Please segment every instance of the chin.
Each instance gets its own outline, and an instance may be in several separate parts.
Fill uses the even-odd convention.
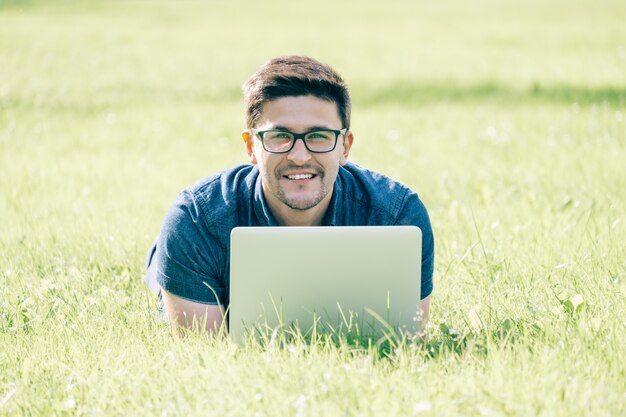
[[[313,208],[319,204],[319,201],[308,201],[292,200],[288,200],[283,202],[290,208],[294,210],[298,210],[303,211],[308,210]]]
[[[285,196],[285,198],[282,198],[281,201],[290,208],[296,210],[302,210],[302,211],[314,208],[323,200],[324,196],[319,196],[295,197],[291,197]]]

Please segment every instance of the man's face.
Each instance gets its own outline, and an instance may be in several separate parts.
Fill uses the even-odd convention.
[[[346,163],[353,137],[349,130],[345,136],[340,135],[335,149],[327,153],[313,153],[307,150],[302,140],[297,140],[289,153],[275,154],[265,151],[259,137],[246,130],[243,134],[250,162],[258,165],[262,181],[264,194],[270,205],[280,203],[293,210],[307,210],[315,207],[322,202],[328,202],[332,194],[333,186],[340,166]],[[339,130],[343,128],[336,104],[313,96],[284,97],[264,104],[260,120],[255,128],[259,131],[274,129],[285,129],[295,133],[303,133],[316,129],[326,129]]]

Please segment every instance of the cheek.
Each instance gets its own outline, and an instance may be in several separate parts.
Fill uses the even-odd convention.
[[[333,182],[337,175],[339,167],[342,163],[342,159],[340,154],[336,154],[329,160],[324,163],[325,170],[326,174],[326,182]]]
[[[276,166],[276,162],[275,159],[268,155],[263,153],[257,154],[258,156],[256,159],[260,171],[264,174],[269,175],[270,177]]]
[[[339,146],[340,150],[339,155],[339,165],[343,165],[347,162],[347,158],[345,148],[343,145]]]
[[[253,159],[255,164],[261,165],[265,165],[264,160],[264,150],[259,142],[258,143],[257,141],[252,149],[252,154],[251,159]]]
[[[342,152],[338,152],[335,156],[333,163],[336,171],[337,170],[338,170],[340,166],[344,164],[345,160],[343,152],[343,150],[342,148]]]

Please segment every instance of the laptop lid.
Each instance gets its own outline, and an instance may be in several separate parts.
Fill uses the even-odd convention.
[[[417,318],[420,296],[422,231],[416,226],[369,226],[365,227],[241,227],[231,230],[229,332],[235,341],[242,341],[249,331],[295,325],[305,334],[311,331],[315,321],[317,331],[347,328],[352,313],[353,324],[360,323],[362,333],[380,334],[386,327],[385,322],[397,330],[417,332],[419,324]]]

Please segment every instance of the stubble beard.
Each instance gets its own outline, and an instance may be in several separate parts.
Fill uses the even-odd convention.
[[[283,178],[282,172],[287,170],[284,168],[276,172],[274,176],[275,185],[274,190],[275,188],[274,196],[280,201],[292,210],[303,211],[308,210],[318,205],[328,194],[328,189],[324,181],[325,174],[323,170],[318,168],[309,167],[315,170],[316,174],[319,179],[321,185],[319,190],[315,195],[310,198],[304,199],[290,198],[286,193],[279,181]]]

